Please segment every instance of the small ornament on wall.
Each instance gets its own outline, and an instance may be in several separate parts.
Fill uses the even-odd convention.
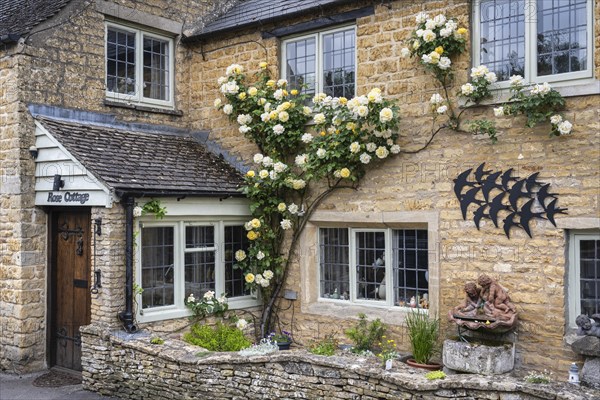
[[[473,214],[473,221],[479,231],[482,219],[490,219],[497,228],[501,222],[506,236],[510,238],[510,230],[514,227],[523,229],[531,239],[530,221],[535,218],[548,220],[556,227],[555,215],[560,214],[566,214],[567,208],[558,208],[557,203],[557,193],[551,193],[550,184],[538,181],[539,171],[523,179],[512,175],[513,168],[503,171],[485,170],[485,163],[481,163],[475,170],[471,168],[460,173],[454,181],[454,192],[459,201],[463,219],[467,220],[467,213],[469,206],[474,203],[477,207]],[[472,174],[475,180],[469,180]]]

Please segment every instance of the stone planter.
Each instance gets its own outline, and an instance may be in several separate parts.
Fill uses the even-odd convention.
[[[444,366],[452,370],[487,375],[494,375],[506,373],[510,371],[514,368],[514,344],[503,342],[481,344],[475,342],[469,343],[453,340],[445,340],[443,347],[443,362]]]

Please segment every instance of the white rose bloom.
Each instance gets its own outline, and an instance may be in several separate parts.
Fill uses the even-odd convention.
[[[489,71],[488,68],[484,65],[479,65],[481,66],[473,67],[471,70],[471,77],[476,79],[478,78],[485,77],[486,74],[490,72]]]
[[[303,114],[307,116],[308,116],[312,114],[312,109],[310,107],[306,106],[304,106],[303,109]]]
[[[273,165],[273,169],[278,173],[280,173],[286,170],[287,169],[287,165],[281,162],[277,162]]]
[[[257,104],[261,106],[264,106],[267,102],[268,101],[264,98],[260,98],[259,100],[258,98]]]
[[[264,280],[263,276],[260,274],[258,274],[256,275],[254,280],[257,285],[261,285]]]
[[[321,103],[326,97],[326,94],[322,93],[319,93],[315,95],[312,100],[315,104]]]
[[[504,114],[504,109],[501,105],[500,107],[495,108],[493,109],[495,117],[502,117]]]
[[[371,142],[370,142],[366,144],[366,147],[367,151],[372,152],[376,150],[377,146],[375,143]]]
[[[423,40],[426,42],[431,42],[436,39],[436,34],[431,30],[428,29],[423,32]]]
[[[419,30],[415,30],[417,31],[415,32],[417,37],[420,37],[418,38],[422,37],[425,30],[421,29],[417,29]]]
[[[239,91],[239,87],[235,81],[229,81],[221,86],[221,92],[225,94],[237,94]]]
[[[269,171],[262,169],[264,170],[259,171],[259,177],[262,179],[267,179],[265,178],[269,177]]]
[[[215,292],[213,291],[208,291],[203,294],[204,299],[209,300],[213,299],[214,297]]]
[[[486,81],[490,83],[495,83],[497,80],[497,76],[494,72],[490,72],[485,75],[485,77]]]
[[[333,175],[335,178],[339,178],[341,177],[341,173],[340,170],[335,170],[333,174]]]
[[[219,98],[218,98],[214,100],[214,107],[216,108],[220,107],[221,103],[222,105],[222,100]]]
[[[562,122],[562,116],[560,115],[553,115],[550,119],[551,124],[556,125]]]
[[[289,82],[285,79],[279,79],[277,82],[277,86],[280,87],[285,87],[288,83]]]
[[[512,75],[509,79],[510,85],[513,86],[522,86],[524,81],[522,76],[520,75]]]
[[[270,284],[269,280],[267,279],[262,279],[260,283],[261,287],[267,288]]]
[[[268,102],[264,104],[264,111],[266,112],[270,112],[272,108],[272,106],[270,102]]]
[[[270,113],[268,112],[264,112],[266,113],[262,113],[260,117],[261,117],[262,122],[269,122],[270,120]]]
[[[392,120],[394,116],[393,112],[390,108],[386,107],[382,109],[379,114],[379,121],[383,123],[388,122]]]
[[[271,157],[270,157],[267,156],[263,158],[262,161],[263,166],[267,167],[271,167],[273,165],[273,161]]]
[[[252,120],[252,116],[248,114],[241,114],[237,116],[237,121],[239,125],[245,125],[251,122]]]
[[[423,54],[421,58],[423,62],[427,64],[431,64],[432,63],[432,59],[430,55],[426,54]]]
[[[235,259],[238,261],[242,261],[246,258],[246,254],[244,250],[239,250],[235,252]]]
[[[239,319],[236,323],[236,328],[240,330],[244,330],[248,324],[248,322],[244,319]]]
[[[411,54],[410,50],[409,49],[405,47],[406,48],[402,48],[400,54],[402,58],[406,58],[410,56]]]
[[[436,93],[431,96],[430,101],[431,104],[434,105],[442,103],[444,100],[440,94],[438,93]]]
[[[226,68],[226,75],[229,76],[233,75],[234,74],[240,74],[243,72],[243,68],[241,65],[237,64],[232,64]]]
[[[350,152],[353,153],[358,153],[360,150],[360,144],[358,142],[354,142],[349,146],[350,148]]]
[[[572,129],[572,125],[569,121],[565,120],[565,121],[560,122],[557,127],[557,128],[561,135],[566,135],[570,134]]]
[[[187,297],[187,302],[190,303],[191,303],[195,302],[195,298],[193,294],[194,293],[190,294],[188,298]]]
[[[243,134],[245,134],[251,131],[251,128],[246,125],[243,125],[239,127],[239,132]]]
[[[279,113],[278,117],[281,122],[287,122],[289,119],[289,114],[285,111],[283,111]]]
[[[437,25],[437,24],[433,19],[429,19],[425,22],[425,26],[426,30],[433,30]]]
[[[300,179],[296,179],[291,181],[294,190],[300,190],[306,187],[306,183],[304,180]]]
[[[265,270],[263,273],[263,277],[268,280],[270,280],[272,279],[274,275],[272,271],[270,270]]]
[[[446,105],[441,105],[443,106],[438,107],[436,111],[439,114],[444,114],[447,110],[448,109]]]
[[[138,217],[142,216],[143,208],[139,206],[135,206],[133,210],[133,215],[134,217]]]
[[[473,93],[474,91],[474,87],[471,83],[467,83],[461,86],[461,94],[467,96]]]
[[[313,138],[312,134],[308,133],[304,133],[301,138],[302,142],[307,143],[308,143],[312,142]]]
[[[452,35],[453,31],[450,29],[446,28],[442,28],[439,33],[441,37],[448,37]]]
[[[392,154],[396,154],[400,153],[400,146],[396,144],[395,144],[391,146],[390,151]]]
[[[220,85],[222,85],[228,81],[228,78],[223,76],[222,76],[218,78],[217,83]]]
[[[230,104],[228,104],[223,107],[223,111],[226,115],[230,115],[233,111],[233,106]]]
[[[263,161],[264,157],[262,154],[258,153],[254,155],[253,159],[254,163],[261,163]]]
[[[256,258],[259,260],[262,260],[265,256],[265,254],[261,251],[260,251],[256,254]]]
[[[308,157],[307,154],[302,154],[295,157],[295,164],[300,167],[303,167],[306,163],[308,161]]]
[[[388,146],[392,146],[394,143],[392,139],[388,139],[387,138],[386,143]]]
[[[272,170],[269,172],[269,176],[271,180],[276,180],[278,177],[278,173],[274,170]]]
[[[256,96],[258,93],[258,89],[255,87],[250,87],[247,91],[247,93],[251,96]]]
[[[249,221],[244,224],[245,229],[248,231],[252,230],[253,228],[253,226],[251,222]]]
[[[323,124],[326,120],[325,116],[323,113],[319,113],[314,116],[314,122],[317,124]]]
[[[319,148],[316,153],[318,158],[324,158],[326,154],[326,150],[322,148]]]
[[[370,155],[366,153],[362,153],[360,156],[360,160],[363,164],[367,164],[371,161],[371,157]]]
[[[451,64],[451,60],[447,57],[441,57],[439,61],[438,66],[440,69],[445,70],[449,68]]]
[[[297,214],[299,210],[299,206],[294,203],[291,203],[288,207],[288,211],[292,214]]]
[[[449,30],[453,31],[457,29],[458,25],[454,20],[448,20],[445,24],[445,29],[449,29]]]
[[[285,128],[280,124],[278,124],[273,127],[273,132],[277,135],[281,135],[285,130]]]
[[[382,159],[386,158],[389,154],[389,152],[387,148],[383,146],[379,146],[375,152],[378,158]]]
[[[277,100],[281,100],[284,96],[283,90],[281,89],[279,89],[274,92],[273,97]]]
[[[368,107],[364,105],[363,105],[356,107],[356,114],[361,117],[363,117],[363,118],[367,116],[369,112]]]
[[[429,17],[429,15],[423,12],[420,12],[416,15],[415,20],[417,24],[420,24],[426,21]]]
[[[292,228],[292,224],[290,220],[288,219],[283,219],[280,223],[282,229],[287,230]]]
[[[446,17],[443,15],[441,14],[434,17],[433,20],[436,24],[436,26],[440,27],[444,25],[446,22]]]

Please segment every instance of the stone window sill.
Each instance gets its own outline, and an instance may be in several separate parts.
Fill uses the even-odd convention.
[[[104,105],[110,107],[123,108],[152,113],[163,114],[177,116],[182,116],[183,112],[181,110],[169,109],[165,109],[156,107],[146,106],[137,104],[118,102],[104,99]]]

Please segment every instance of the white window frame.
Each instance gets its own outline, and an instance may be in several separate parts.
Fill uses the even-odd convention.
[[[525,34],[525,74],[524,78],[525,82],[536,83],[541,83],[545,82],[552,83],[563,83],[564,86],[573,84],[573,81],[585,81],[593,78],[594,66],[593,62],[595,49],[594,28],[594,8],[593,0],[587,0],[587,36],[588,50],[586,70],[582,71],[548,75],[537,77],[537,47],[536,42],[531,39],[537,38],[537,0],[524,0]],[[480,39],[481,35],[480,28],[480,7],[482,0],[475,0],[473,4],[472,54],[473,66],[480,65]],[[500,81],[496,84],[500,89],[509,88],[509,81]]]
[[[356,97],[357,85],[357,72],[358,68],[357,47],[357,29],[355,24],[348,24],[331,29],[315,31],[310,33],[287,37],[286,39],[281,41],[281,59],[280,76],[284,79],[288,79],[287,74],[287,43],[314,37],[315,39],[315,93],[323,93],[323,36],[334,33],[347,30],[352,27],[354,31],[355,44],[354,49],[354,75],[355,79],[354,86],[354,95],[351,97]]]
[[[580,241],[585,240],[600,240],[600,232],[596,233],[592,232],[572,231],[569,236],[569,259],[568,282],[568,300],[569,308],[568,323],[570,328],[576,328],[575,320],[577,316],[581,314],[580,291],[580,274],[581,270],[580,259],[581,261],[579,246]]]
[[[318,290],[318,302],[332,302],[351,305],[386,308],[401,309],[407,310],[412,308],[407,306],[396,306],[394,296],[393,262],[392,251],[393,246],[392,239],[394,230],[427,230],[423,228],[358,228],[348,227],[349,259],[349,288],[350,286],[349,300],[325,298],[321,292],[321,275],[320,254],[317,258],[319,261],[317,284],[319,285]],[[357,274],[356,267],[357,263],[356,254],[356,233],[360,232],[383,232],[385,236],[385,254],[384,258],[385,272],[386,300],[357,299]],[[318,236],[318,244],[317,248],[321,251],[320,233]],[[317,229],[326,229],[330,227],[324,225]],[[431,261],[428,262],[428,271],[430,271]],[[430,310],[418,308],[426,313]],[[426,293],[431,293],[431,289],[429,286]],[[429,244],[426,252],[430,252]],[[428,242],[430,241],[428,232]]]
[[[150,322],[191,316],[191,313],[184,303],[184,299],[188,295],[185,291],[185,279],[184,254],[191,252],[196,252],[196,249],[185,249],[185,228],[189,226],[211,226],[215,228],[214,234],[215,246],[215,286],[214,291],[217,296],[225,292],[225,261],[224,257],[225,251],[224,235],[225,227],[230,226],[243,226],[246,221],[238,218],[177,218],[165,221],[156,221],[152,218],[145,217],[140,219],[136,226],[139,233],[136,236],[136,283],[142,288],[142,256],[141,252],[142,238],[142,228],[169,227],[174,228],[174,305],[169,305],[142,309],[142,295],[136,295],[137,305],[137,319],[141,322]],[[250,295],[228,298],[229,309],[238,309],[252,307],[259,305],[257,297],[254,294]]]
[[[166,36],[147,30],[141,29],[137,27],[106,21],[105,26],[104,48],[105,46],[104,67],[105,96],[108,100],[126,103],[137,103],[154,107],[172,109],[174,105],[175,64],[174,59],[175,58],[174,43],[173,37]],[[135,94],[131,95],[120,93],[110,91],[108,87],[107,74],[108,46],[107,47],[108,33],[110,28],[135,34],[136,39],[135,72]],[[143,92],[143,37],[150,37],[168,42],[168,100],[163,100],[144,97]]]

